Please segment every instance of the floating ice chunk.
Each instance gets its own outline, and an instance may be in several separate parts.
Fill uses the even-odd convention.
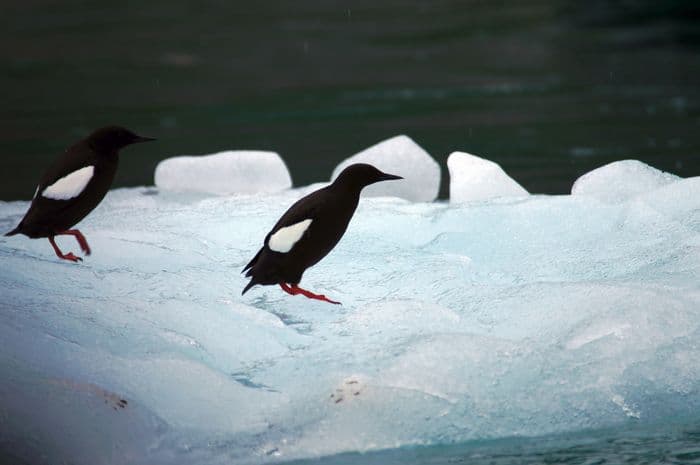
[[[156,186],[167,190],[196,192],[219,195],[265,193],[277,192],[291,187],[292,183],[290,174],[284,162],[277,153],[264,151],[227,151],[214,154],[201,156],[181,156],[165,159],[157,165],[154,176]]]
[[[638,160],[623,160],[610,163],[587,173],[577,179],[572,187],[571,195],[587,195],[609,203],[616,203],[623,202],[645,192],[649,192],[681,179],[677,176],[658,170]]]
[[[447,162],[450,175],[450,202],[462,202],[484,200],[501,197],[520,197],[530,195],[523,187],[507,175],[497,163],[463,152],[453,152],[448,158]]]
[[[389,182],[381,182],[363,189],[363,196],[393,196],[402,198],[412,201],[432,201],[437,198],[440,182],[440,166],[426,151],[406,135],[400,135],[381,142],[362,151],[346,159],[335,168],[332,175],[333,181],[345,167],[355,163],[368,163],[387,173],[403,176],[404,180]]]

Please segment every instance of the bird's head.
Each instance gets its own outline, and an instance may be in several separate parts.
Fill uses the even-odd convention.
[[[89,144],[94,148],[101,151],[109,152],[116,151],[128,145],[136,143],[152,141],[155,140],[154,138],[144,137],[137,135],[129,130],[118,126],[108,126],[96,130],[87,139]]]
[[[394,175],[383,172],[369,164],[359,163],[348,166],[341,172],[334,182],[334,184],[349,186],[360,190],[366,186],[382,181],[404,179],[400,176]]]

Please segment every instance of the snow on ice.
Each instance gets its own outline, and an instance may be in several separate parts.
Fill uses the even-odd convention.
[[[499,165],[491,161],[463,152],[453,152],[448,158],[447,163],[450,175],[450,202],[457,202],[478,201],[503,197],[521,197],[530,195],[523,187],[505,173]]]
[[[421,147],[406,135],[400,135],[381,142],[362,151],[348,158],[342,162],[334,169],[331,180],[335,179],[345,167],[355,163],[370,163],[386,173],[398,175],[404,177],[403,182],[387,183],[379,183],[368,187],[363,190],[363,197],[380,196],[393,196],[416,202],[423,201],[432,201],[437,198],[439,189],[441,172],[439,164]]]
[[[613,203],[625,201],[638,195],[650,192],[665,185],[679,181],[679,177],[656,169],[637,160],[621,160],[603,166],[585,174],[575,181],[571,191],[572,195],[586,195],[597,198],[603,201]]]
[[[154,176],[155,185],[161,189],[182,192],[195,192],[220,195],[235,194],[268,193],[277,192],[290,188],[292,184],[289,172],[284,162],[277,153],[264,151],[242,151],[238,150],[199,156],[179,156],[166,159],[157,164]]]

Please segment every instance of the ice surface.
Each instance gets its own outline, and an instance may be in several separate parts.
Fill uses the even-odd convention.
[[[432,201],[437,198],[440,184],[441,173],[439,164],[421,147],[406,135],[400,135],[381,142],[362,151],[350,157],[342,162],[334,169],[331,180],[335,179],[344,168],[354,163],[368,163],[387,173],[403,176],[404,180],[388,182],[381,182],[363,189],[363,197],[392,196],[416,202]]]
[[[459,202],[478,201],[504,197],[521,197],[529,195],[523,187],[505,173],[499,165],[494,162],[463,152],[453,152],[448,158],[447,163],[450,175],[450,202]]]
[[[114,190],[80,226],[94,250],[81,265],[57,261],[47,240],[0,238],[0,446],[28,463],[230,464],[265,463],[351,451],[362,451],[406,445],[452,443],[477,438],[543,434],[619,425],[629,422],[660,422],[698,415],[700,399],[700,177],[680,180],[622,203],[603,203],[589,196],[536,196],[466,204],[413,203],[398,199],[364,198],[344,238],[329,256],[306,273],[302,285],[344,302],[337,306],[286,295],[277,287],[257,287],[241,297],[246,281],[240,273],[278,216],[306,190],[289,190],[278,194],[207,198],[143,188]],[[26,202],[0,203],[0,231],[10,230],[27,207]],[[58,239],[65,251],[78,250],[71,237]]]
[[[220,195],[237,194],[271,193],[290,188],[292,184],[290,174],[284,162],[277,153],[264,151],[226,151],[214,154],[198,156],[181,156],[165,159],[157,165],[154,176],[156,186],[162,189],[180,192],[195,192]]]
[[[606,202],[622,202],[644,193],[649,192],[679,180],[679,177],[669,173],[661,171],[637,160],[621,160],[603,166],[585,174],[575,181],[572,187],[571,195],[587,195]]]

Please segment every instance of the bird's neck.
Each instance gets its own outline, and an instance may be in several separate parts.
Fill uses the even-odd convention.
[[[332,191],[336,193],[344,198],[351,199],[356,205],[359,201],[359,197],[364,186],[359,186],[352,183],[343,182],[339,183],[334,183],[331,187]]]
[[[92,150],[96,153],[101,157],[108,159],[114,160],[118,159],[119,149],[111,146],[108,146],[91,141],[88,141],[88,144]]]
[[[331,186],[333,189],[339,192],[343,192],[351,195],[359,199],[360,194],[362,190],[366,185],[355,182],[353,179],[344,178],[342,177],[337,178]]]

